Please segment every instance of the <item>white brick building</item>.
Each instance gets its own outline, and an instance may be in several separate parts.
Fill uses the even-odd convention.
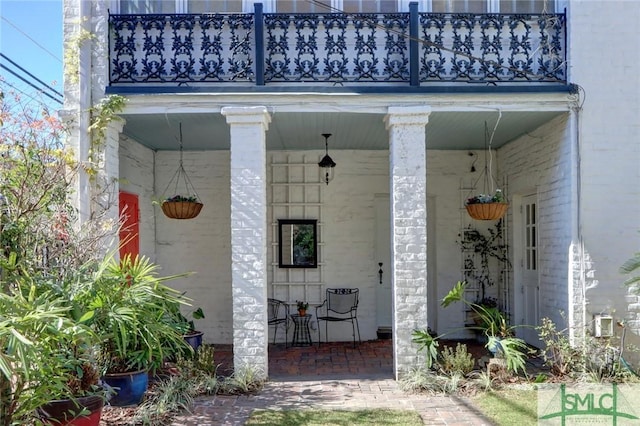
[[[422,0],[409,7],[409,1],[366,2],[332,0],[333,11],[366,12],[360,20],[342,14],[336,21],[317,19],[328,10],[308,10],[309,2],[293,2],[297,10],[283,10],[291,2],[238,0],[222,2],[168,1],[64,0],[65,41],[79,58],[78,81],[67,77],[65,116],[75,127],[70,140],[84,162],[91,144],[88,134],[89,109],[110,93],[127,97],[122,120],[109,126],[100,175],[114,183],[113,195],[124,192],[138,201],[139,252],[150,257],[168,274],[192,271],[196,273],[175,283],[204,310],[207,318],[198,324],[209,343],[234,343],[235,362],[267,367],[267,347],[273,332],[267,325],[266,298],[320,303],[327,287],[360,288],[359,320],[362,339],[375,339],[378,327],[392,326],[396,376],[419,360],[410,331],[428,326],[440,333],[465,325],[463,309],[440,307],[438,301],[464,275],[458,235],[469,225],[483,230],[492,225],[470,219],[462,205],[465,198],[483,190],[481,182],[472,188],[485,164],[486,149],[485,122],[493,136],[492,170],[511,203],[504,221],[511,265],[491,291],[510,312],[513,323],[535,324],[545,316],[568,326],[576,338],[592,327],[593,315],[606,314],[627,321],[640,333],[639,299],[626,291],[617,268],[640,246],[640,76],[640,38],[635,25],[640,19],[640,2],[575,0],[450,2],[443,0]],[[313,219],[318,221],[317,268],[279,268],[278,219]],[[179,163],[179,125],[183,130],[183,165],[205,207],[195,220],[167,219],[153,199],[175,195],[167,186]],[[327,185],[316,163],[325,155],[323,133],[331,133],[328,151],[337,164],[334,179]],[[89,178],[80,180],[77,203],[87,218]],[[331,327],[331,340],[351,340],[351,327]],[[467,20],[455,21],[450,12],[471,12]],[[230,17],[199,14],[225,11],[239,13]],[[527,244],[524,232],[534,226],[535,238]],[[535,223],[524,218],[535,205]],[[292,17],[289,13],[316,12],[322,14]],[[455,44],[454,32],[468,44]],[[482,33],[492,42],[482,48]],[[80,27],[96,36],[83,38]],[[344,18],[345,29],[333,24]],[[532,14],[514,17],[510,12]]]

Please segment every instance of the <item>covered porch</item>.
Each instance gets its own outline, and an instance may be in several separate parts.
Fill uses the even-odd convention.
[[[273,337],[273,329],[267,326],[266,299],[271,296],[295,305],[297,299],[320,305],[327,287],[360,288],[359,323],[363,341],[375,340],[378,327],[392,327],[393,342],[393,377],[420,360],[411,340],[412,329],[429,327],[439,333],[464,326],[465,318],[462,309],[441,309],[437,303],[463,274],[463,261],[458,243],[460,231],[472,223],[462,205],[485,162],[485,123],[498,125],[493,140],[493,170],[512,202],[529,193],[542,194],[541,203],[554,203],[555,197],[540,189],[555,185],[565,192],[572,186],[570,176],[557,177],[558,165],[572,163],[569,108],[566,94],[532,94],[517,99],[512,95],[469,95],[430,98],[427,104],[402,96],[298,94],[285,96],[273,95],[251,96],[253,106],[246,106],[249,97],[187,95],[179,100],[164,95],[131,97],[122,116],[126,121],[118,141],[119,190],[140,196],[140,251],[151,256],[169,274],[191,271],[196,273],[175,283],[207,316],[196,324],[210,344],[231,344],[245,351],[234,351],[236,366],[248,363],[272,368],[267,347]],[[318,219],[318,267],[288,269],[278,267],[278,219]],[[175,195],[163,193],[180,160],[177,147],[179,123],[183,127],[184,166],[204,205],[201,215],[191,220],[168,219],[152,201]],[[515,322],[525,318],[514,282],[519,272],[514,270],[495,290]],[[331,133],[328,152],[336,162],[335,177],[327,186],[317,163],[325,153],[322,133]],[[350,325],[331,327],[329,341],[352,341]],[[517,244],[519,237],[510,230],[507,242]],[[505,220],[511,226],[516,220],[510,210]],[[569,217],[570,207],[565,206],[560,214]],[[314,340],[318,324],[310,323]],[[549,297],[560,290],[549,288]]]

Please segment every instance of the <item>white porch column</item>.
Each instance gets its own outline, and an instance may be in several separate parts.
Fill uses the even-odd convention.
[[[230,152],[231,208],[232,283],[233,319],[234,369],[238,370],[245,366],[259,369],[261,374],[266,377],[268,366],[267,284],[267,242],[268,238],[267,209],[266,133],[270,119],[267,108],[261,107],[224,107],[221,112],[230,126],[231,145]]]
[[[431,109],[428,105],[418,107],[390,107],[385,120],[389,132],[390,174],[392,284],[393,304],[393,330],[394,372],[396,379],[419,362],[423,362],[425,358],[416,352],[416,346],[412,344],[412,331],[417,328],[427,329],[427,294],[426,175],[426,134],[425,129]]]
[[[119,220],[119,180],[120,176],[119,163],[119,139],[124,127],[125,123],[124,119],[110,121],[105,130],[105,137],[103,151],[100,155],[98,180],[94,186],[96,201],[96,208],[105,209],[104,220],[114,226],[118,226]]]

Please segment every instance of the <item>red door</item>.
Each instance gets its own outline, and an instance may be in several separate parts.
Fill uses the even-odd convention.
[[[125,192],[119,192],[119,214],[122,221],[122,227],[119,232],[120,246],[120,258],[122,259],[126,254],[130,254],[133,259],[139,254],[139,212],[138,195]]]

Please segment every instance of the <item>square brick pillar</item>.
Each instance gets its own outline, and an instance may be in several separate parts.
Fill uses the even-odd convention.
[[[385,121],[389,133],[391,226],[392,293],[393,301],[393,334],[394,372],[396,379],[411,368],[424,361],[424,356],[418,354],[416,345],[412,344],[412,330],[427,328],[427,251],[426,156],[426,133],[425,129],[431,109],[425,105],[418,107],[389,107]]]
[[[268,239],[267,206],[266,133],[270,119],[266,107],[224,107],[221,112],[230,126],[231,145],[230,153],[232,281],[234,368],[237,371],[245,367],[258,369],[259,376],[266,377],[268,369],[267,280],[267,243]]]

